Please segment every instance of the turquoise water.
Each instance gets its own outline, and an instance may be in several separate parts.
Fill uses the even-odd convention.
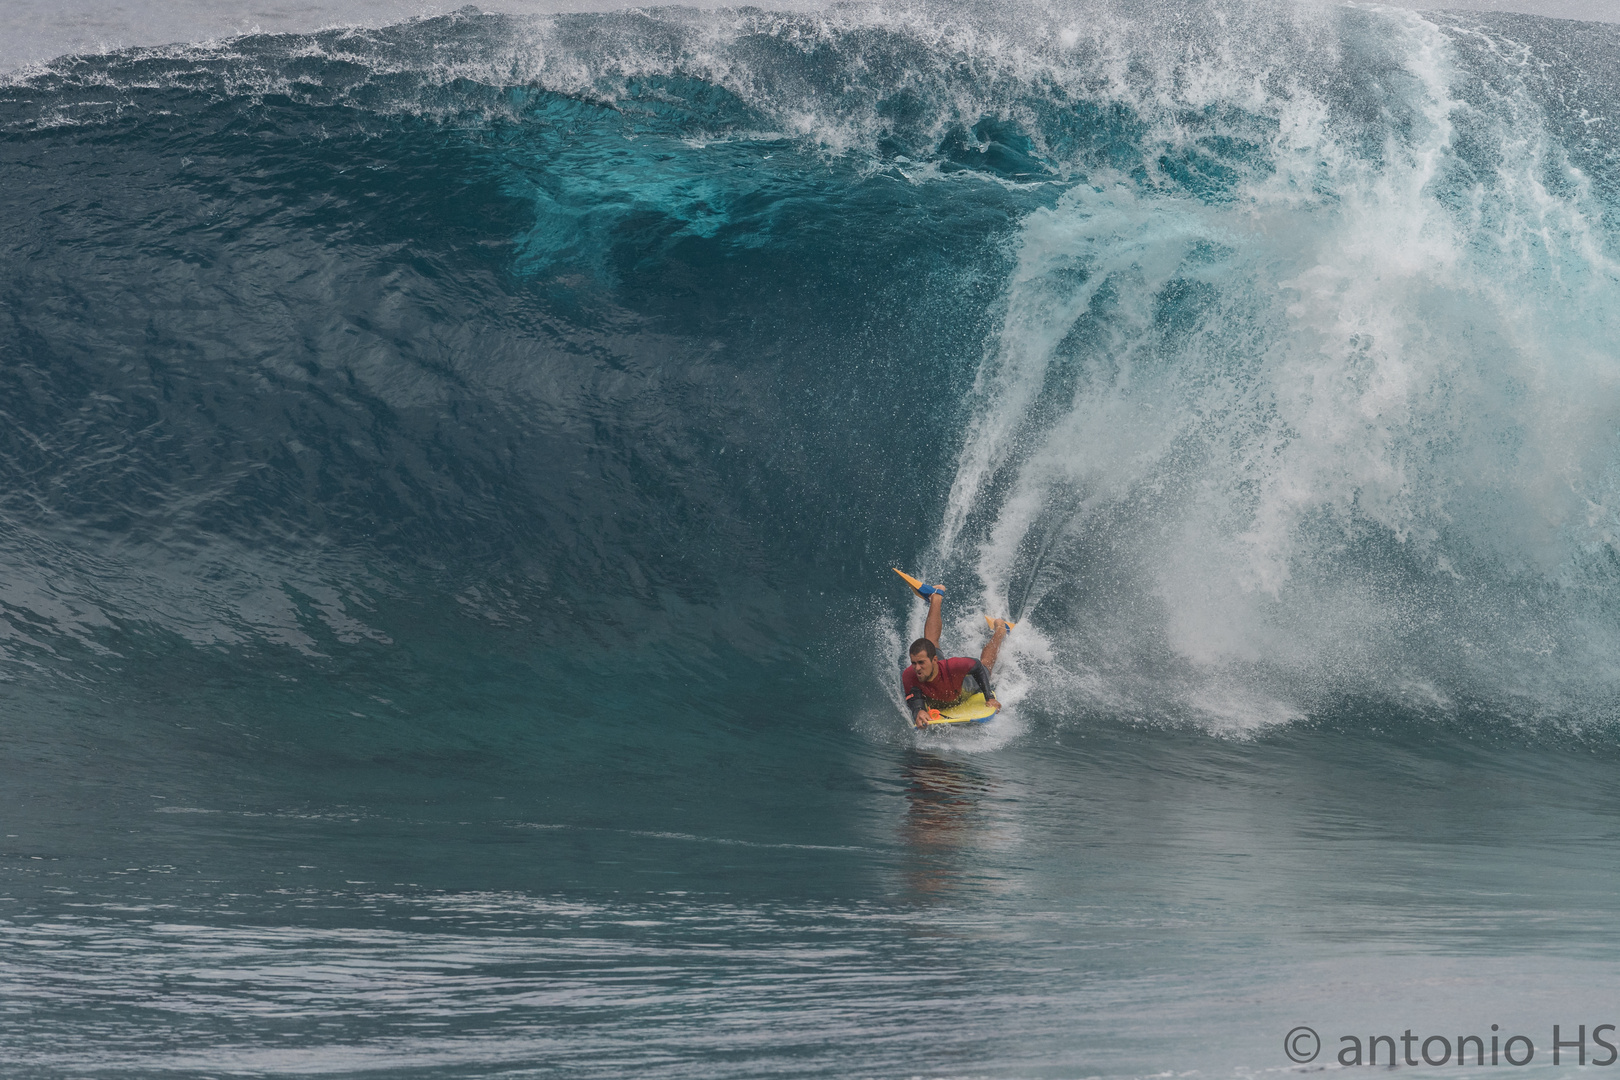
[[[0,1073],[19,1076],[1238,1076],[1332,1065],[1345,1036],[1526,1036],[1552,1071],[1552,1031],[1614,1023],[1619,448],[1616,29],[1523,17],[1326,7],[1121,5],[628,13],[530,18],[478,15],[60,59],[0,85],[0,476]],[[923,616],[889,566],[948,584],[946,651],[977,654],[986,610],[1020,619],[996,673],[1006,712],[982,732],[915,735],[898,708],[899,657]],[[1305,1024],[1323,1049],[1296,1064],[1283,1038]]]

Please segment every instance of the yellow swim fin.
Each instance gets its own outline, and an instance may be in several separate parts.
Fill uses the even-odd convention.
[[[998,622],[1006,624],[1009,632],[1016,627],[1017,624],[1009,620],[1003,619],[994,619],[987,615],[983,615],[993,632]]]
[[[897,568],[890,568],[907,583],[918,596],[925,599],[934,592],[943,595],[946,590],[941,587],[928,585],[916,578],[906,574]],[[924,592],[926,588],[928,592]]]

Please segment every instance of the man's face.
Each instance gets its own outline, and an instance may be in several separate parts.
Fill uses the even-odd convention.
[[[916,653],[909,656],[919,682],[931,682],[935,676],[937,667],[936,660],[928,657],[925,653]]]

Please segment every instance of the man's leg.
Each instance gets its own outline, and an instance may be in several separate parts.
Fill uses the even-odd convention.
[[[941,594],[936,592],[929,597],[929,610],[925,623],[923,636],[934,644],[937,651],[942,628],[942,617],[941,612],[943,598]]]
[[[993,674],[993,670],[999,651],[999,646],[1007,633],[1007,622],[997,619],[991,640],[983,649],[980,660],[987,674]]]

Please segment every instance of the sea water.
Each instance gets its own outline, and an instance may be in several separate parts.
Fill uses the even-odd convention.
[[[1330,1067],[1374,1047],[1463,1076],[1601,1066],[1620,1020],[1620,661],[1620,27],[1512,15],[1188,0],[1172,4],[950,4],[513,16],[479,13],[69,56],[6,76],[0,107],[0,1076],[937,1077],[1246,1076]],[[1004,713],[981,731],[913,734],[899,708],[899,666],[924,614],[890,566],[946,585],[945,651],[977,656],[989,613],[1019,620],[995,670]]]

